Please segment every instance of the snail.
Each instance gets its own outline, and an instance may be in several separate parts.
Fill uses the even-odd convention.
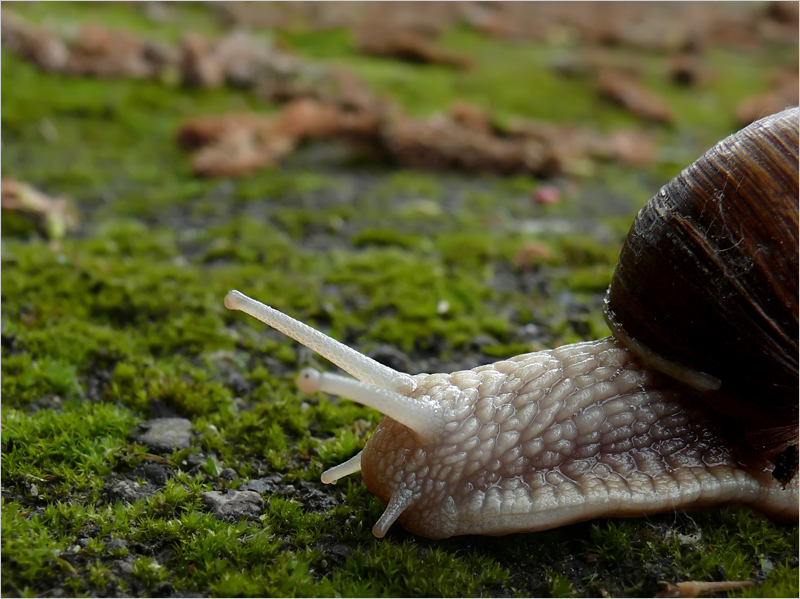
[[[625,242],[604,304],[611,337],[513,357],[470,370],[448,373],[407,375],[387,367],[292,318],[234,290],[225,297],[226,308],[247,312],[326,358],[355,378],[304,369],[297,378],[300,391],[336,394],[379,410],[385,416],[359,455],[321,474],[325,484],[361,470],[366,486],[387,506],[372,532],[382,538],[395,521],[414,534],[434,539],[466,534],[498,535],[542,530],[598,517],[638,516],[675,510],[743,503],[778,521],[798,520],[798,484],[795,475],[798,424],[798,108],[760,120],[723,140],[661,189],[638,214]],[[775,463],[790,462],[779,476]]]

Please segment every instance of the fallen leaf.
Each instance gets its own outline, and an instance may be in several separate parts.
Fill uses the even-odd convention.
[[[1,185],[1,202],[2,210],[8,212],[17,212],[29,219],[51,240],[57,241],[63,238],[68,230],[74,226],[77,220],[70,208],[68,201],[63,198],[52,198],[35,189],[31,185],[8,178],[3,178]]]

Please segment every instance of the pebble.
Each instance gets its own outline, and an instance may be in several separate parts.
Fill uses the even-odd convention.
[[[235,490],[223,493],[217,491],[205,492],[200,495],[205,504],[210,508],[214,516],[220,519],[228,519],[244,517],[253,518],[261,515],[261,507],[264,503],[259,494],[254,491],[240,491]]]
[[[117,569],[120,574],[133,574],[133,564],[128,561],[124,560],[118,560],[113,562],[113,566]]]
[[[159,418],[139,423],[140,431],[135,432],[131,435],[140,443],[144,444],[154,450],[165,451],[170,451],[189,447],[192,434],[192,425],[188,419],[180,418]]]
[[[232,481],[238,478],[236,471],[231,468],[225,468],[220,472],[219,477],[225,480]]]
[[[281,481],[281,477],[277,475],[270,476],[258,479],[250,480],[240,487],[241,490],[246,490],[253,491],[260,494],[266,492],[273,493]]]
[[[154,463],[142,463],[134,469],[133,473],[135,476],[146,480],[158,487],[163,487],[166,483],[168,478],[167,473],[163,467]]]
[[[149,485],[141,485],[135,481],[127,480],[118,480],[107,486],[107,494],[112,501],[121,501],[131,503],[142,497],[146,497],[154,493],[154,489]]]
[[[124,540],[115,538],[106,543],[106,551],[116,551],[120,550],[127,549],[127,542]]]

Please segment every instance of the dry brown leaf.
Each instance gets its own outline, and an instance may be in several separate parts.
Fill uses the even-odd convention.
[[[673,121],[672,113],[668,106],[656,95],[642,86],[639,82],[627,75],[614,71],[604,71],[599,74],[598,90],[599,95],[615,103],[639,117],[650,121],[668,124]]]
[[[155,77],[168,59],[164,50],[152,42],[138,38],[123,30],[110,30],[97,24],[83,24],[69,46],[69,57],[65,66],[66,72],[77,75],[87,75],[99,77],[110,77],[127,76],[137,78]]]
[[[413,63],[437,64],[465,69],[473,66],[473,60],[468,56],[453,52],[441,47],[434,42],[413,31],[407,30],[399,30],[390,22],[388,26],[378,27],[366,27],[358,31],[356,42],[356,47],[362,53],[375,56],[386,57]]]
[[[60,71],[64,69],[69,57],[69,52],[65,43],[47,28],[37,26],[24,22],[13,13],[4,9],[0,18],[2,43],[14,53],[46,70]]]
[[[550,248],[543,244],[531,241],[524,244],[514,258],[514,263],[517,268],[522,267],[537,263],[550,258],[552,254]]]
[[[773,79],[773,89],[758,94],[747,99],[740,103],[736,110],[737,121],[743,126],[764,117],[781,111],[791,106],[796,106],[800,100],[798,89],[799,81],[797,69],[776,75]]]
[[[57,241],[63,238],[68,230],[76,224],[77,220],[66,199],[49,197],[28,184],[4,177],[1,184],[2,192],[1,206],[3,211],[20,213],[32,221],[49,239]]]

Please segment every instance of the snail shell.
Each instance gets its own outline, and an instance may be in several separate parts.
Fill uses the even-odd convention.
[[[712,375],[705,395],[707,402],[741,428],[751,445],[768,459],[798,440],[798,108],[794,108],[760,120],[722,141],[672,180],[639,212],[624,244],[606,300],[606,316],[613,333],[652,367],[677,376],[688,369]],[[641,350],[642,345],[669,366],[661,368]]]

